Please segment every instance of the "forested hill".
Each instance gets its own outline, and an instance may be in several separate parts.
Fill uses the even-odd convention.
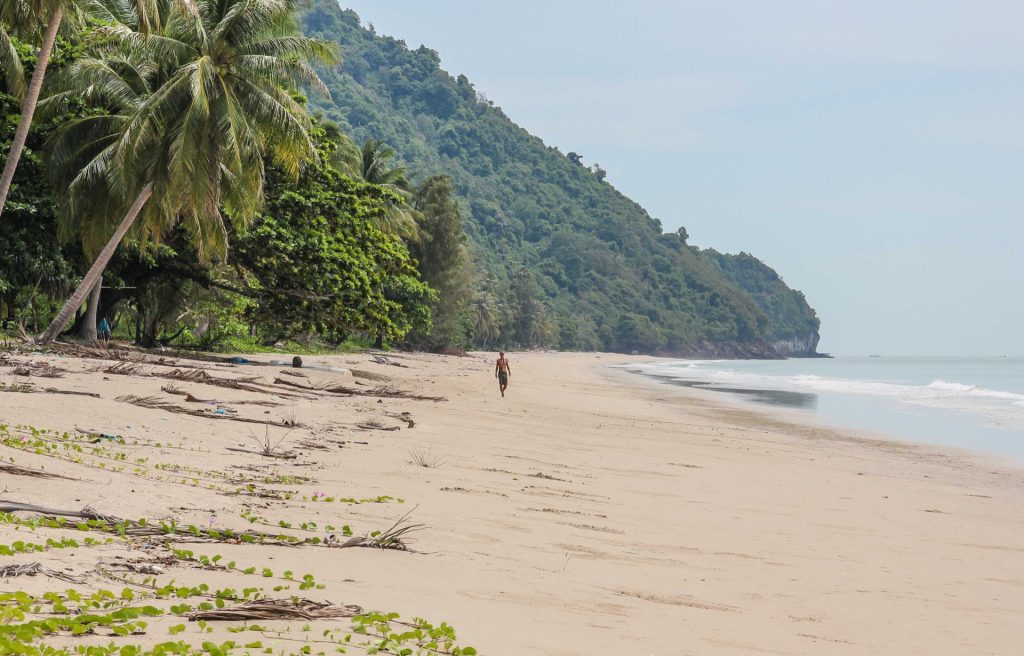
[[[783,283],[758,290],[757,299],[725,274],[719,262],[686,243],[686,231],[664,234],[660,223],[605,181],[603,171],[586,168],[573,153],[563,154],[517,126],[496,106],[484,98],[464,75],[454,78],[441,69],[438,53],[424,46],[411,51],[405,43],[363,27],[356,13],[338,7],[334,0],[314,0],[303,21],[306,32],[341,44],[344,65],[321,72],[332,99],[312,98],[313,106],[360,142],[370,137],[384,140],[413,172],[450,174],[463,210],[474,256],[482,270],[481,293],[502,301],[506,327],[500,337],[502,344],[691,355],[773,356],[771,342],[802,341],[817,330],[817,319],[807,303],[775,302],[764,295],[792,293]]]

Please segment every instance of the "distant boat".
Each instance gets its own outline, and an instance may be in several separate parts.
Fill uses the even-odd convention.
[[[867,357],[872,358],[878,358],[882,357],[881,355],[875,354],[871,354]]]

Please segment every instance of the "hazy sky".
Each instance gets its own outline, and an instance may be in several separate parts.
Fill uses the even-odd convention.
[[[755,253],[805,294],[822,319],[822,350],[840,354],[1024,354],[1024,23],[1024,1],[887,0],[778,2],[561,0],[502,2],[471,0],[343,0],[381,32],[438,50],[449,73],[463,73],[516,122],[562,151],[574,150],[608,170],[608,180],[662,221],[667,230],[685,225],[695,245]]]

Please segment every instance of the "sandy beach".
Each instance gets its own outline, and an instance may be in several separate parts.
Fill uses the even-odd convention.
[[[408,535],[411,551],[199,542],[178,545],[200,555],[224,557],[217,566],[176,559],[142,539],[114,538],[106,544],[0,556],[0,566],[37,561],[82,582],[22,576],[0,581],[0,592],[120,589],[143,578],[125,566],[160,562],[158,579],[188,585],[262,587],[270,598],[301,594],[295,580],[311,573],[319,587],[305,588],[301,596],[452,624],[460,643],[490,655],[928,654],[1016,654],[1024,640],[1024,470],[982,456],[884,440],[786,421],[785,416],[752,411],[696,391],[659,385],[607,365],[638,359],[615,355],[511,353],[512,375],[508,398],[498,396],[491,353],[454,356],[392,354],[393,367],[365,355],[305,357],[306,363],[335,369],[282,373],[285,367],[218,364],[152,356],[110,372],[115,360],[15,353],[0,363],[0,383],[23,390],[0,392],[0,422],[10,427],[0,447],[1,460],[63,479],[1,473],[0,499],[64,509],[92,508],[122,518],[165,518],[209,528],[254,529],[326,540],[346,524],[356,536],[387,528],[404,515],[424,528]],[[349,619],[312,622],[272,621],[243,637],[296,654],[307,640],[315,653],[336,651],[321,629],[348,626]],[[211,632],[169,615],[151,618],[145,634],[118,639],[145,645],[167,640],[170,626],[187,625],[173,640],[231,639],[227,623],[210,623]],[[199,368],[216,378],[256,377],[258,387],[235,389],[167,377],[172,371]],[[77,531],[0,524],[0,544],[73,535]],[[253,452],[267,435],[295,459],[268,458]],[[54,379],[11,372],[33,362],[62,368]],[[69,433],[45,438],[55,448],[40,454],[28,427]],[[46,641],[57,646],[109,642],[111,638],[54,636]],[[229,560],[273,572],[269,578],[222,568]],[[443,401],[378,395],[380,385]],[[45,388],[98,394],[99,398],[46,392]],[[326,391],[332,385],[367,394],[352,396]],[[178,413],[160,405],[193,410],[197,415]],[[262,362],[285,356],[246,356]]]

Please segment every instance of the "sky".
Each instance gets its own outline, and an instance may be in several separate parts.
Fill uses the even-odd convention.
[[[670,231],[684,225],[693,244],[729,252],[749,251],[776,269],[787,283],[803,292],[822,320],[820,350],[845,355],[1023,355],[1024,329],[1024,2],[992,0],[861,0],[857,2],[685,0],[519,0],[515,3],[472,0],[341,0],[380,32],[437,50],[448,73],[465,75],[515,122],[564,152],[575,151],[608,170],[608,181],[643,206]]]

